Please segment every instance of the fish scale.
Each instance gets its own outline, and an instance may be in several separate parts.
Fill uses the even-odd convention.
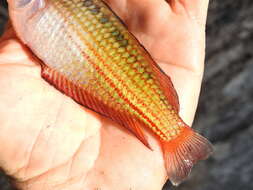
[[[126,58],[122,68],[122,66],[118,69],[124,69],[125,67],[125,73],[127,73],[131,72],[131,66],[127,64],[132,63],[136,60],[140,60],[140,54],[137,54],[137,50],[132,47],[133,46],[128,45],[128,44],[131,39],[126,42],[126,38],[121,38],[123,42],[121,48],[125,48],[125,51],[121,52],[120,51],[122,57]],[[115,45],[116,41],[115,39],[114,39],[110,33],[109,33],[109,37],[102,40],[103,44],[105,39],[108,48],[107,49],[107,55],[103,55],[107,58],[115,55],[115,53],[117,50],[116,48],[112,48],[113,42]],[[90,14],[88,9],[84,10],[86,11],[84,15],[89,15],[88,19],[94,19],[93,16],[96,20],[98,18],[94,16],[92,15],[95,14],[91,12]],[[105,24],[105,29],[108,29],[110,31],[110,28],[113,27],[113,24],[107,24],[112,20],[108,19],[107,19]],[[95,26],[93,26],[97,23],[93,23],[93,25],[91,24],[88,25],[89,28],[88,28],[84,28],[90,32],[94,30],[95,30]],[[149,109],[146,114],[152,117],[152,116],[158,115],[158,112],[152,114],[152,112],[154,112]],[[132,83],[134,82],[136,82],[128,76],[130,75],[127,75],[132,82],[131,83],[127,85],[133,85],[138,87],[138,83]],[[152,77],[147,73],[143,72],[144,74],[144,79],[149,79]],[[153,99],[159,100],[159,98],[156,94],[152,94]],[[137,103],[137,99],[135,98],[137,96],[133,96],[134,104]],[[111,77],[111,78],[115,79],[115,83],[120,82],[116,79],[119,77]],[[135,52],[133,53],[137,55],[137,56],[134,55],[129,53],[129,51]],[[125,28],[121,27],[118,27],[121,29],[116,29],[119,31]],[[166,125],[168,125],[168,119],[165,119]],[[116,22],[118,20],[114,19],[113,18],[112,22]],[[144,62],[144,66],[148,66],[148,64]],[[129,93],[129,97],[130,96],[134,95],[131,93]],[[167,114],[166,116],[164,113],[163,118],[166,118]],[[147,92],[151,88],[146,88]],[[77,12],[78,12],[78,9],[73,9]],[[103,62],[104,61],[99,62],[102,64]],[[80,23],[80,18],[78,19]],[[83,19],[85,23],[85,21],[87,20]],[[96,41],[96,36],[94,38]],[[108,34],[108,33],[105,32],[105,34]],[[91,7],[94,8],[95,6]],[[112,30],[111,30],[111,31],[116,32]],[[156,119],[159,121],[161,120]],[[74,7],[73,4],[72,7]],[[86,27],[88,27],[87,26],[83,26]],[[151,104],[153,103],[154,104],[152,101]],[[155,129],[154,126],[153,129]],[[91,29],[89,30],[90,27]],[[115,96],[117,95],[112,95]],[[155,117],[158,118],[157,116]]]
[[[130,130],[143,144],[150,148],[144,129],[148,129],[157,139],[162,147],[167,174],[174,185],[178,184],[186,178],[194,164],[199,160],[206,159],[212,151],[212,147],[208,140],[198,134],[183,122],[179,115],[179,104],[177,94],[170,79],[159,67],[148,53],[128,30],[122,22],[102,0],[34,0],[10,5],[10,15],[17,34],[21,39],[33,52],[37,57],[41,59],[42,77],[56,88],[70,97],[80,104],[89,108],[98,113],[108,117]],[[8,0],[12,2],[21,0]],[[21,10],[17,5],[22,5]],[[45,2],[45,6],[40,7]]]
[[[100,14],[100,17],[107,19],[103,19],[103,23],[105,28],[104,38],[100,41],[95,41],[99,44],[96,45],[100,45],[104,43],[107,48],[105,49],[107,54],[104,52],[99,51],[102,57],[106,58],[114,56],[116,52],[125,59],[119,63],[122,64],[115,64],[115,69],[118,65],[118,71],[124,70],[125,74],[124,77],[128,77],[127,84],[126,86],[132,86],[136,87],[132,92],[126,91],[125,95],[129,97],[132,100],[133,104],[137,104],[138,102],[142,102],[143,107],[142,109],[142,113],[144,112],[149,117],[153,117],[155,122],[157,122],[157,125],[165,126],[169,124],[169,120],[167,118],[167,114],[162,114],[163,112],[155,112],[155,109],[151,110],[152,105],[156,105],[157,103],[153,101],[148,101],[151,100],[146,98],[148,103],[144,104],[143,101],[139,101],[135,98],[139,95],[135,95],[134,93],[138,87],[138,82],[139,81],[135,82],[137,74],[131,70],[131,65],[128,65],[135,62],[135,60],[141,61],[139,65],[149,66],[146,62],[142,60],[143,56],[140,55],[140,50],[139,52],[130,45],[128,45],[134,42],[129,43],[131,39],[126,40],[124,35],[125,31],[121,32],[124,28],[122,26],[117,28],[110,22],[115,22],[118,20],[114,19],[110,20],[108,17],[109,12],[106,12],[107,16],[103,17],[103,14]],[[95,26],[98,22],[90,22],[91,19],[98,21],[99,16],[98,18],[94,16],[94,13],[90,13],[86,8],[86,10],[82,9],[84,12],[83,16],[79,14],[80,10],[72,4],[73,12],[69,14],[70,18],[72,21],[71,26],[81,26],[89,32],[93,31],[97,27],[97,29],[101,30],[101,24],[100,27]],[[148,85],[144,85],[143,89],[146,95],[155,101],[160,99],[154,89]],[[65,74],[71,79],[75,78],[75,70],[77,63],[71,64],[66,63],[65,70]],[[176,133],[167,133],[169,128],[163,126],[162,132],[168,135],[161,135],[161,131],[157,130],[158,127],[153,125],[149,127],[160,135],[161,138],[167,138],[171,139],[171,135]],[[144,70],[142,74],[142,81],[145,83],[145,79],[150,81],[154,84],[150,73],[144,71],[147,69],[152,70],[149,68],[145,68],[144,66]],[[115,104],[119,104],[118,103],[117,99],[111,102],[110,100],[111,97],[117,97],[115,94],[111,94],[111,96],[108,95],[111,93],[116,93],[112,91],[108,93],[103,93],[107,95],[103,98],[108,100],[112,105],[110,106],[116,106],[112,102],[116,102]],[[122,105],[124,106],[121,106],[125,108],[129,111],[141,117],[140,112],[137,112],[130,107]],[[87,41],[87,36],[81,34],[80,37],[85,36],[84,42],[94,44],[89,37]],[[115,77],[108,75],[111,79],[115,80],[114,83],[121,83],[118,80],[119,76]],[[112,47],[116,42],[117,39],[120,39],[121,44],[117,47]],[[84,80],[87,81],[88,76],[93,74],[88,71],[86,71]],[[106,82],[107,81],[99,81],[104,84],[106,87],[105,91],[110,89],[110,85],[108,86]],[[97,58],[91,50],[90,54],[93,59]],[[103,67],[104,65],[103,60],[96,60],[101,63],[99,65]],[[98,86],[103,89],[103,85],[98,85],[97,83],[93,84],[94,86]],[[158,101],[158,104],[162,107],[165,107],[165,105]],[[60,1],[55,1],[56,6],[60,5]],[[133,77],[129,76],[129,73],[133,73],[135,75]],[[59,64],[53,65],[54,66],[58,66],[58,69],[61,69]],[[68,6],[64,12],[68,12],[69,8]],[[53,15],[58,15],[52,9]],[[163,124],[160,119],[163,118],[165,122]],[[155,93],[150,95],[148,93],[154,91]],[[111,70],[107,70],[108,73],[114,72]],[[144,118],[144,123],[149,124]],[[57,43],[51,42],[51,44],[57,45]],[[84,21],[80,22],[80,18],[84,18],[82,20]],[[87,22],[88,17],[88,25],[83,23]],[[119,34],[114,37],[114,33]],[[161,115],[159,120],[157,115]],[[86,18],[84,15],[90,15]],[[78,16],[74,15],[78,12]],[[130,52],[135,52],[132,54],[128,53]],[[124,78],[120,80],[124,82]],[[82,83],[88,84],[86,81]],[[163,113],[166,113],[166,108]],[[161,107],[155,106],[159,109]],[[91,80],[94,81],[98,81],[100,80]],[[55,23],[55,20],[51,21]],[[106,34],[110,34],[107,37]],[[158,87],[155,84],[154,87]],[[95,89],[91,89],[92,92]],[[118,99],[121,97],[118,95]],[[77,23],[79,21],[80,25]],[[116,24],[121,24],[120,22]],[[149,107],[146,105],[149,104]],[[74,52],[76,51],[71,51]],[[163,93],[158,93],[161,94]]]

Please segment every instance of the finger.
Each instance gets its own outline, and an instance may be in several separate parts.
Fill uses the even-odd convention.
[[[187,14],[194,20],[202,25],[205,25],[206,21],[208,5],[209,4],[209,0],[167,0],[171,7],[173,11],[178,12],[183,9],[185,9]]]
[[[208,8],[209,0],[180,0],[181,2],[188,12],[190,16],[202,25],[205,25],[206,21],[207,13]]]
[[[156,14],[160,12],[162,12],[164,18],[168,18],[170,12],[170,8],[167,3],[163,0],[148,0],[150,1],[142,0],[120,0],[122,1],[116,0],[105,0],[105,1],[121,19],[122,19],[129,29],[143,27],[139,25],[142,23],[142,25],[148,24],[146,22],[150,21],[152,17]]]

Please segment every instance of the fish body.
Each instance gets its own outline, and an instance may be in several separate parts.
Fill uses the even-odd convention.
[[[195,162],[208,157],[212,149],[210,143],[203,137],[197,134],[183,122],[179,115],[179,104],[177,94],[169,77],[163,73],[148,53],[140,44],[136,38],[129,32],[121,21],[103,1],[99,0],[10,0],[10,14],[15,30],[20,38],[42,61],[42,77],[62,92],[71,97],[80,104],[108,117],[127,128],[145,145],[150,148],[142,128],[150,130],[160,142],[164,153],[165,164],[168,175],[173,184],[178,184],[187,176]]]

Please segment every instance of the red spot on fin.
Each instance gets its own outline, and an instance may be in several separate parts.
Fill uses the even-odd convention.
[[[103,102],[92,94],[86,90],[75,84],[69,80],[64,76],[55,70],[50,68],[43,64],[42,67],[42,72],[41,74],[44,79],[51,84],[57,89],[73,99],[78,103],[100,114],[110,118],[115,121],[129,130],[146,146],[151,149],[146,136],[143,132],[141,127],[146,125],[140,121],[134,116],[130,114],[125,111],[120,110],[116,110]]]
[[[205,138],[192,130],[190,127],[186,126],[178,137],[170,141],[162,141],[161,143],[163,148],[165,163],[166,168],[168,176],[173,185],[177,185],[184,181],[189,174],[194,164],[198,161],[207,159],[212,152],[213,151],[211,143]]]

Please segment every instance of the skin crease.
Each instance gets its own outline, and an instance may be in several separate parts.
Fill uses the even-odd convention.
[[[156,190],[161,189],[167,179],[161,150],[159,144],[154,137],[148,134],[150,144],[154,150],[149,150],[137,139],[123,128],[108,119],[102,117],[79,105],[72,100],[55,89],[42,79],[40,75],[40,67],[37,60],[32,55],[16,38],[13,30],[10,26],[0,42],[0,145],[0,165],[10,174],[19,179],[18,185],[25,190],[66,190],[70,189],[81,190]],[[195,112],[198,99],[204,64],[205,36],[205,28],[208,0],[172,0],[167,2],[163,0],[107,0],[112,9],[121,17],[131,31],[145,47],[165,72],[170,76],[179,95],[181,109],[180,114],[186,123],[191,125]]]

